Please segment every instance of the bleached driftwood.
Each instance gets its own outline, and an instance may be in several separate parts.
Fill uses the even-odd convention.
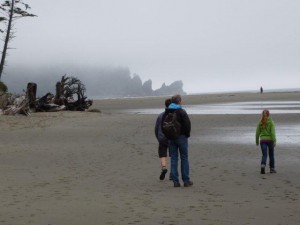
[[[29,102],[26,98],[21,101],[17,101],[16,104],[7,106],[7,108],[3,110],[3,114],[6,115],[25,114],[24,115],[28,116],[30,114],[29,111]]]
[[[53,112],[62,111],[66,109],[66,106],[65,105],[61,105],[61,106],[56,104],[50,103],[48,104],[44,104],[43,106],[43,110],[47,112]]]

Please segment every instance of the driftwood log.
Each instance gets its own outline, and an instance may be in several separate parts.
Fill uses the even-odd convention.
[[[13,105],[9,105],[3,110],[3,114],[6,115],[7,115],[23,114],[27,116],[29,115],[29,103],[28,99],[24,96],[21,96],[16,98],[15,97]]]
[[[36,106],[36,98],[37,84],[35,83],[28,83],[27,86],[26,97],[28,100],[29,108],[35,110]]]
[[[44,97],[39,98],[36,102],[36,111],[39,112],[44,112],[48,111],[51,107],[49,106],[52,102],[53,97],[54,97],[52,93],[48,92],[48,93],[43,96]]]
[[[84,84],[80,80],[75,77],[64,75],[61,80],[56,83],[56,92],[54,97],[51,93],[48,93],[36,101],[36,111],[59,111],[63,109],[73,111],[83,111],[87,109],[92,105],[93,101],[88,99],[85,95],[86,90]]]
[[[56,94],[54,99],[54,103],[58,105],[64,105],[66,106],[66,110],[77,111],[83,111],[91,106],[93,102],[92,100],[87,100],[87,98],[85,95],[86,90],[84,85],[80,80],[75,77],[68,77],[66,75],[62,76],[61,81],[57,82],[56,87]]]

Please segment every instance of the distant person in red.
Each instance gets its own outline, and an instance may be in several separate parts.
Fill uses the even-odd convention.
[[[263,87],[261,85],[260,90],[261,95],[263,92]]]

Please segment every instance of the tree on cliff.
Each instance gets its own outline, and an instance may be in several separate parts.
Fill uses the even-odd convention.
[[[5,24],[5,30],[0,29],[0,32],[4,33],[4,42],[1,59],[0,66],[0,80],[1,78],[4,67],[6,56],[7,54],[8,44],[15,36],[14,37],[13,27],[16,20],[20,18],[27,17],[32,17],[36,16],[36,15],[28,13],[30,6],[22,1],[23,0],[5,0],[0,6],[1,14],[0,18],[0,22],[4,22]]]

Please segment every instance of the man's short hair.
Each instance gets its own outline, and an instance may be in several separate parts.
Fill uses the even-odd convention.
[[[181,101],[181,96],[179,95],[175,95],[173,96],[172,97],[172,103],[179,104]]]

